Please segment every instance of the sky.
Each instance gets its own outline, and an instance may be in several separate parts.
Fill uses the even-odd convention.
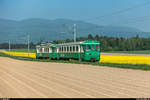
[[[150,6],[150,0],[0,0],[0,18],[16,20],[21,20],[31,18],[39,18],[52,19],[50,20],[62,18],[76,20],[80,20],[100,25],[122,26],[125,26],[134,27],[146,32],[150,32],[150,10],[149,12]]]

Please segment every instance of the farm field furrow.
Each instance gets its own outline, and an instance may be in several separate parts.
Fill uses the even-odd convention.
[[[143,71],[139,70],[125,69],[105,67],[88,65],[78,64],[70,64],[58,63],[42,62],[22,61],[4,57],[0,57],[0,76],[1,74],[0,81],[0,97],[4,98],[8,97],[19,97],[23,98],[28,97],[44,97],[57,98],[61,97],[72,98],[81,97],[81,98],[85,97],[92,98],[96,97],[105,98],[105,97],[110,98],[120,98],[125,97],[130,98],[134,97],[135,98],[139,97],[141,98],[150,96],[150,78],[149,80],[150,72],[148,71]]]

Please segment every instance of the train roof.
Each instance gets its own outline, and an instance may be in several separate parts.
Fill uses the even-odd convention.
[[[52,46],[54,44],[50,43],[40,43],[42,44],[35,46],[38,47],[43,47]]]
[[[96,40],[88,40],[86,41],[76,42],[66,43],[60,44],[56,44],[56,46],[60,46],[64,45],[68,46],[66,45],[82,45],[86,44],[84,45],[89,44],[100,44],[100,42]]]
[[[94,40],[87,40],[85,41],[77,42],[65,43],[59,44],[45,43],[35,46],[38,47],[51,47],[62,46],[75,45],[81,45],[94,44],[100,44],[100,41]]]

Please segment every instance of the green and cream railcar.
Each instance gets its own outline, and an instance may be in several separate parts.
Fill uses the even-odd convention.
[[[69,43],[61,44],[57,44],[54,51],[52,52],[55,53],[55,59],[79,59],[79,61],[82,57],[84,52],[83,49],[83,47],[79,44],[81,43],[78,42],[74,43]]]
[[[88,41],[78,42],[69,43],[59,44],[54,44],[48,45],[48,44],[37,46],[37,58],[45,58],[47,57],[51,59],[58,59],[56,60],[63,59],[74,59],[88,61],[99,61],[100,59],[100,45],[99,41],[87,40]],[[38,48],[39,50],[43,50],[41,54],[38,52]],[[44,51],[46,49],[49,51]]]
[[[51,46],[54,44],[48,43],[43,43],[41,44],[36,46],[36,57],[37,59],[44,58],[51,58],[52,51]]]

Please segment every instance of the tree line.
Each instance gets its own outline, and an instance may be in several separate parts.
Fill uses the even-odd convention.
[[[24,49],[28,48],[28,45],[26,44],[11,44],[10,47],[12,49]],[[9,44],[7,43],[0,43],[0,49],[9,49]],[[30,49],[35,49],[36,44],[35,44],[31,42],[30,45]]]
[[[81,37],[77,38],[77,41],[93,40],[97,40],[100,41],[101,49],[101,51],[129,51],[146,50],[150,50],[150,38],[146,38],[140,37],[138,35],[134,37],[130,38],[116,37],[100,36],[99,35],[93,36],[90,34],[89,33],[88,37]],[[27,48],[27,44],[11,44],[11,49],[20,49]],[[51,43],[64,43],[73,42],[73,39],[66,39],[64,40],[56,40]],[[0,45],[0,49],[7,49],[9,48],[9,44],[7,43],[1,43]],[[35,49],[36,45],[41,43],[36,43],[36,44],[31,42],[30,45],[30,49]]]
[[[99,35],[93,36],[90,34],[89,33],[88,37],[81,37],[77,38],[77,41],[93,40],[97,40],[100,41],[101,52],[102,51],[130,51],[145,50],[150,50],[150,38],[146,38],[140,37],[137,35],[134,37],[130,38],[116,37],[100,36]],[[60,43],[73,42],[73,40],[67,39],[66,40],[62,40],[52,41],[55,43]]]

